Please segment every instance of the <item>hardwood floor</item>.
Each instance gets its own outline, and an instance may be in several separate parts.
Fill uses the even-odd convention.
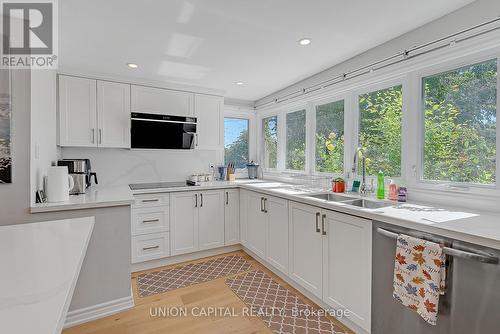
[[[246,306],[225,283],[226,277],[159,294],[142,298],[138,296],[136,277],[141,273],[159,270],[155,269],[133,273],[132,278],[133,295],[135,304],[133,309],[64,330],[64,334],[119,334],[198,333],[273,333],[258,317],[243,315],[242,311]],[[172,311],[178,308],[197,309],[204,307],[223,308],[227,307],[234,311],[237,316],[214,315],[210,316],[193,316],[190,311],[184,316],[153,316],[159,309],[168,308]],[[185,264],[201,262],[210,259],[235,254],[241,255],[256,268],[266,272],[282,285],[292,290],[304,300],[312,304],[308,299],[263,266],[243,251],[234,252],[182,263]],[[178,264],[161,268],[167,268],[181,265]]]

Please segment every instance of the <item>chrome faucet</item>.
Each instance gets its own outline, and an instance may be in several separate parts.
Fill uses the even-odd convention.
[[[366,162],[365,151],[362,146],[359,146],[355,151],[354,156],[354,160],[352,169],[352,173],[357,176],[358,168],[358,156],[361,155],[362,163],[362,181],[360,186],[360,190],[359,190],[361,195],[365,195],[367,193],[366,184]]]

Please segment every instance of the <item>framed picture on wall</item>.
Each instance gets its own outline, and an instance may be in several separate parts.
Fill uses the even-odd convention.
[[[6,68],[0,68],[0,184],[5,183],[12,183],[12,166],[11,143],[11,95],[10,88],[11,84],[10,79],[10,71]]]

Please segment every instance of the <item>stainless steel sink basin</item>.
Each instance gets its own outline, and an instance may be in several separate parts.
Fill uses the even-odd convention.
[[[329,193],[326,193],[322,194],[309,195],[306,197],[310,197],[324,200],[328,201],[339,202],[348,200],[352,200],[352,198],[350,197],[340,195]]]
[[[342,203],[368,209],[375,209],[392,206],[391,205],[390,203],[379,202],[363,199],[355,199],[353,200],[347,201],[343,201]]]

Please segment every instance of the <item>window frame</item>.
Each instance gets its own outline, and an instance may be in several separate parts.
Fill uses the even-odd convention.
[[[225,118],[231,118],[244,119],[248,120],[249,132],[249,160],[257,161],[257,146],[255,140],[257,131],[256,120],[256,114],[254,109],[250,107],[235,106],[229,105],[225,105],[224,109],[223,122]],[[237,168],[235,173],[237,178],[247,178],[247,171],[246,167],[244,168]],[[225,154],[224,145],[217,156],[217,160],[222,162],[223,165],[225,161]],[[223,136],[224,138],[224,126],[222,126]]]
[[[353,109],[355,117],[353,117],[353,132],[355,135],[351,137],[350,158],[351,156],[350,166],[347,171],[350,175],[353,166],[354,152],[359,146],[360,123],[361,115],[359,101],[359,96],[365,94],[391,88],[397,86],[402,86],[402,107],[401,130],[401,160],[400,165],[401,167],[400,176],[397,177],[384,175],[386,180],[393,179],[396,183],[400,184],[402,180],[404,180],[406,175],[405,170],[405,158],[404,151],[405,143],[404,139],[406,134],[405,130],[406,126],[405,121],[406,117],[405,116],[407,110],[405,100],[405,93],[408,89],[408,85],[405,76],[398,76],[394,78],[365,85],[353,91],[352,99]],[[372,175],[366,174],[367,179],[375,179],[378,175]]]
[[[283,132],[282,130],[283,135],[282,142],[283,142],[282,153],[283,166],[282,170],[286,173],[299,174],[309,174],[310,168],[310,163],[309,159],[310,155],[310,146],[309,142],[308,137],[310,117],[308,110],[309,109],[307,105],[300,105],[292,108],[288,108],[282,112],[283,123],[282,121]],[[287,125],[286,123],[287,119],[287,115],[292,113],[304,111],[306,119],[305,120],[305,138],[304,136],[305,144],[305,155],[304,170],[296,170],[287,168],[287,158],[286,154],[287,140]],[[278,135],[278,142],[280,137]]]
[[[258,126],[258,130],[257,134],[258,138],[258,159],[260,164],[263,171],[272,172],[280,172],[280,163],[282,159],[281,157],[280,140],[281,131],[280,127],[281,127],[282,120],[278,111],[274,110],[272,111],[260,114],[257,118]],[[277,117],[277,161],[276,168],[272,168],[264,167],[263,160],[264,162],[264,156],[263,158],[264,150],[263,123],[263,120],[272,117]]]
[[[343,93],[327,97],[327,98],[318,99],[311,102],[310,114],[310,132],[308,136],[311,144],[310,165],[311,174],[319,176],[331,176],[332,178],[339,177],[344,177],[349,170],[350,170],[348,160],[347,160],[350,156],[346,149],[347,145],[351,140],[347,134],[351,133],[349,129],[349,119],[351,107],[351,100],[352,102],[351,94]],[[316,119],[317,113],[316,108],[319,106],[337,102],[342,101],[344,102],[344,154],[343,169],[342,173],[321,172],[316,169],[316,135],[317,125]]]
[[[496,165],[495,184],[482,184],[467,182],[457,182],[442,180],[428,180],[424,179],[424,164],[425,130],[425,109],[423,85],[423,78],[443,73],[470,66],[490,60],[496,59],[497,63],[497,119],[500,108],[500,52],[490,52],[477,54],[472,56],[464,57],[448,61],[443,64],[437,64],[415,72],[414,76],[417,98],[416,108],[418,112],[418,118],[417,127],[418,133],[416,149],[416,165],[414,165],[414,188],[422,190],[428,190],[458,192],[474,195],[486,195],[494,193],[500,196],[500,183],[499,178],[500,166],[498,148],[500,144],[500,126],[496,125],[496,142],[497,150]]]

